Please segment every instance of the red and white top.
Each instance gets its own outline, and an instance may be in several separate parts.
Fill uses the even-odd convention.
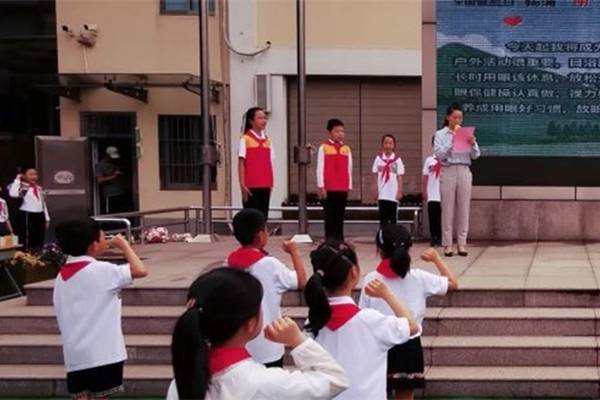
[[[364,289],[371,280],[378,279],[385,283],[397,297],[413,314],[420,328],[419,332],[412,337],[417,337],[421,335],[423,322],[425,315],[427,298],[434,295],[445,295],[448,290],[448,278],[443,276],[433,274],[418,268],[411,268],[404,278],[400,278],[391,268],[389,259],[385,259],[377,266],[376,270],[366,275],[363,284],[363,289],[361,293],[359,304],[361,308],[370,308],[378,311],[386,315],[395,315],[387,303],[381,299],[369,297],[365,294]]]
[[[281,306],[282,294],[290,290],[298,289],[298,280],[296,272],[289,269],[279,260],[260,249],[248,248],[240,248],[229,255],[226,265],[232,268],[245,269],[260,281],[264,290],[262,302],[263,320],[263,328],[259,336],[248,343],[246,347],[255,360],[264,364],[277,361],[284,356],[284,345],[267,340],[264,336],[264,328],[274,320],[281,317]]]
[[[238,157],[245,159],[245,185],[249,188],[272,188],[274,183],[272,161],[275,156],[271,141],[263,132],[259,134],[252,130],[250,130],[241,136],[238,152]]]
[[[133,281],[129,265],[118,265],[100,261],[88,256],[70,257],[61,270],[55,281],[53,299],[54,309],[58,322],[67,372],[77,371],[120,362],[127,359],[126,350],[121,325],[121,289],[131,285]]]
[[[36,184],[29,184],[16,178],[13,183],[10,185],[9,194],[12,198],[22,198],[23,202],[19,210],[31,213],[44,213],[46,221],[50,221],[50,219],[43,192],[42,187]]]
[[[318,187],[323,188],[327,191],[336,191],[347,192],[353,188],[352,175],[353,161],[350,147],[342,142],[337,142],[330,139],[319,146],[317,157],[317,173],[316,178]]]
[[[378,199],[397,202],[398,184],[398,176],[401,176],[405,174],[405,168],[401,158],[394,153],[391,153],[389,157],[382,153],[375,158],[372,169],[372,173],[377,174],[378,192]]]
[[[440,189],[440,178],[442,170],[442,166],[441,161],[434,156],[429,156],[426,160],[424,164],[422,173],[424,176],[428,176],[427,193],[427,201],[441,202]]]
[[[345,372],[337,362],[319,345],[313,339],[308,339],[291,351],[297,370],[286,370],[282,368],[267,368],[248,357],[241,348],[222,348],[209,351],[209,367],[211,371],[211,382],[205,400],[230,399],[319,399],[332,398],[349,386],[349,382]],[[167,394],[167,400],[179,400],[175,381],[172,381]]]
[[[350,380],[350,387],[337,398],[337,400],[352,399],[364,399],[383,400],[387,399],[386,389],[387,375],[387,351],[396,345],[404,343],[410,339],[410,327],[407,319],[387,316],[373,309],[360,309],[351,297],[333,297],[329,299],[332,312],[332,316],[326,327],[321,330],[316,339],[338,362],[346,371]]]

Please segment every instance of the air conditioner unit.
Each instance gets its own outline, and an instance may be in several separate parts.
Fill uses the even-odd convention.
[[[271,75],[255,75],[255,105],[261,108],[267,112],[271,111]]]

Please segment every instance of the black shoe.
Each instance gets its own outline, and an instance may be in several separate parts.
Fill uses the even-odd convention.
[[[462,257],[467,257],[468,255],[468,251],[467,253],[466,249],[462,251],[459,248],[458,253],[458,255]]]
[[[444,256],[449,257],[453,257],[453,252],[451,251],[449,252],[444,252]]]

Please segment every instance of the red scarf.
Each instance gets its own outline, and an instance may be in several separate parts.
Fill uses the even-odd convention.
[[[3,214],[4,208],[4,204],[1,200],[0,202],[0,216],[1,216],[5,215]]]
[[[434,160],[437,162],[434,165],[434,173],[436,178],[439,178],[440,175],[442,170],[442,165],[440,160],[435,157],[434,156]]]
[[[387,278],[397,278],[398,276],[393,270],[391,267],[391,259],[382,259],[378,266],[377,265],[376,271],[382,275]]]
[[[86,267],[90,264],[90,261],[79,261],[75,262],[69,263],[63,265],[60,270],[60,275],[63,280],[66,281],[73,277],[73,276]]]
[[[227,263],[229,267],[243,269],[248,268],[263,258],[269,255],[267,252],[261,249],[250,248],[246,248],[242,247],[234,251],[229,255],[227,259]]]
[[[253,136],[254,140],[258,143],[259,147],[265,147],[266,143],[267,143],[268,139],[265,134],[264,138],[261,138],[257,133],[252,130],[249,130],[247,134]]]
[[[334,304],[330,305],[331,311],[331,316],[329,320],[326,325],[330,330],[335,331],[342,327],[358,313],[361,309],[355,304]]]
[[[384,160],[384,153],[381,153],[379,156],[381,159],[385,164],[383,168],[382,174],[382,178],[385,184],[389,181],[391,173],[391,167],[399,158],[398,156],[394,155],[394,157],[387,160]]]
[[[215,347],[209,349],[209,369],[212,376],[222,371],[235,364],[250,358],[252,357],[244,347]]]

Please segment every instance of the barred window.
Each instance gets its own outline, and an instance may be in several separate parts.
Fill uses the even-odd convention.
[[[166,190],[201,190],[203,177],[202,166],[200,162],[201,150],[203,139],[201,126],[202,120],[200,116],[180,115],[160,115],[159,120],[159,157],[161,189]],[[211,116],[211,139],[215,140],[215,117]],[[217,169],[213,167],[211,179],[213,186],[216,182]]]
[[[164,14],[197,14],[198,12],[199,0],[161,0],[161,12]],[[214,16],[216,12],[216,0],[208,0],[208,11],[209,15]]]

